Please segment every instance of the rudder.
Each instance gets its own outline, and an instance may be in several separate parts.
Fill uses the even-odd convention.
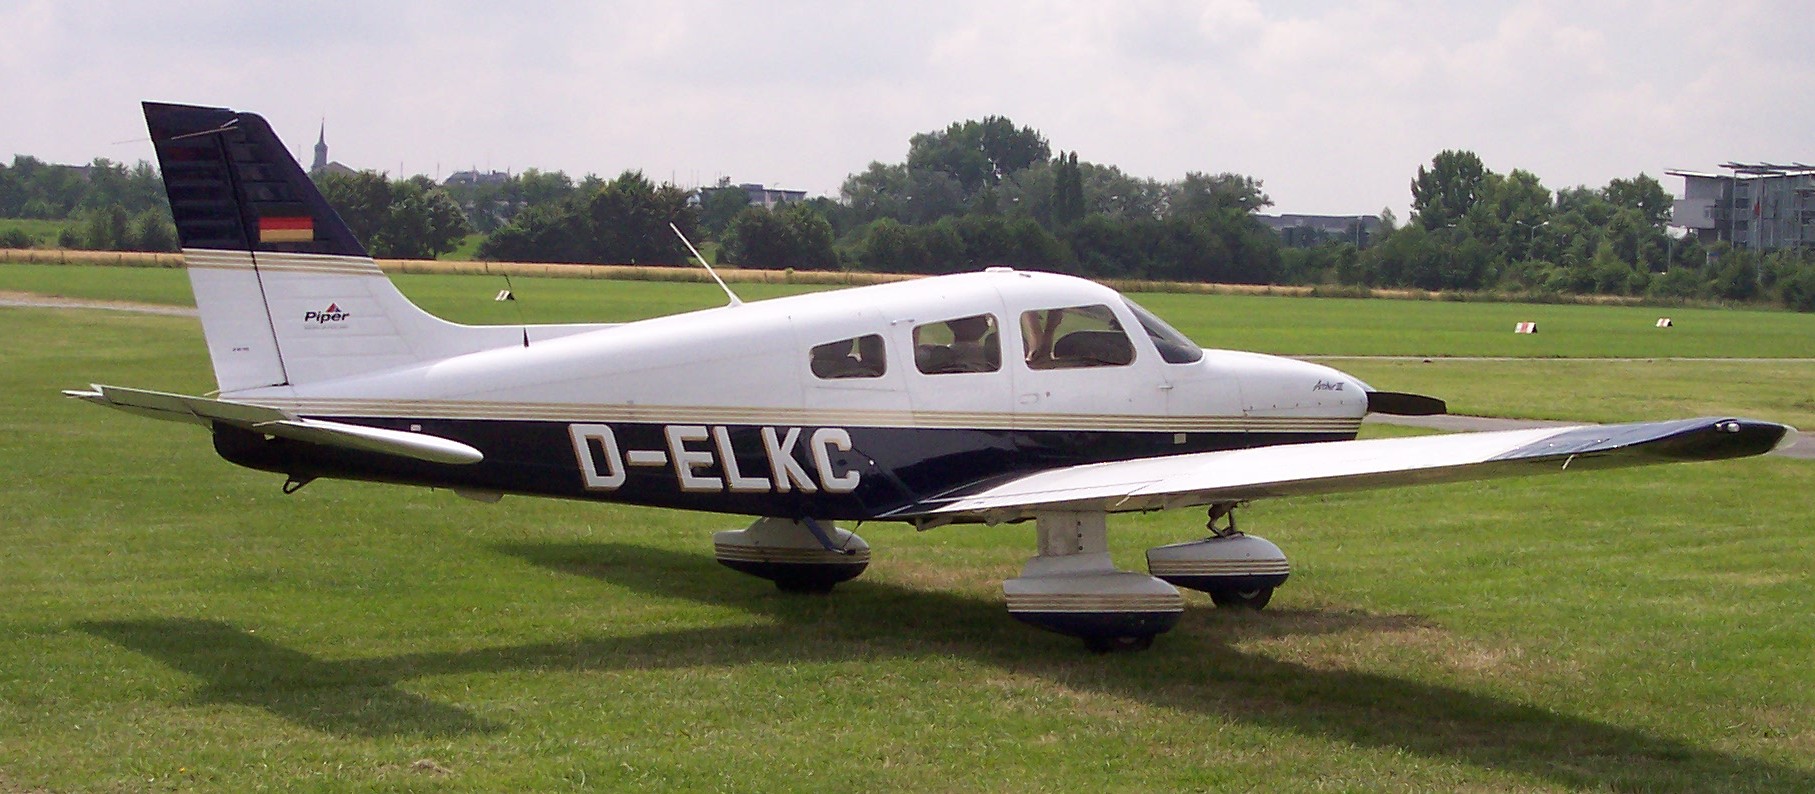
[[[261,116],[227,109],[146,102],[143,106],[167,192],[221,393],[266,387],[295,386],[377,371],[510,344],[523,338],[517,328],[455,325],[426,314],[395,289]]]

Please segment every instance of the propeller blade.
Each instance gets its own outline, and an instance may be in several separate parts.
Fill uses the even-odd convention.
[[[1374,413],[1409,416],[1419,416],[1440,415],[1448,413],[1446,403],[1440,399],[1422,395],[1394,392],[1368,391],[1368,412]]]

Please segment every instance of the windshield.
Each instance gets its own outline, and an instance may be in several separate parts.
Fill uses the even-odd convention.
[[[1202,359],[1203,351],[1181,333],[1147,310],[1124,296],[1123,301],[1135,315],[1143,329],[1152,340],[1162,359],[1168,363],[1177,364],[1192,363]]]

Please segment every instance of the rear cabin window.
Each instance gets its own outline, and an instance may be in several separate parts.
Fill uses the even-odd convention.
[[[1129,365],[1134,359],[1134,348],[1111,309],[1103,304],[1024,312],[1021,316],[1025,360],[1030,369],[1041,370]]]
[[[916,326],[913,331],[915,361],[918,371],[927,374],[941,374],[991,372],[1000,370],[1001,354],[997,323],[994,315],[982,314]]]
[[[812,373],[821,379],[878,378],[886,373],[886,361],[884,343],[881,336],[873,334],[818,345],[811,348],[810,365]]]

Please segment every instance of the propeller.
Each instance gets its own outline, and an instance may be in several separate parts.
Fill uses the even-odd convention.
[[[1442,415],[1447,413],[1446,403],[1440,399],[1423,395],[1395,392],[1369,391],[1367,410],[1371,413],[1408,416]]]

